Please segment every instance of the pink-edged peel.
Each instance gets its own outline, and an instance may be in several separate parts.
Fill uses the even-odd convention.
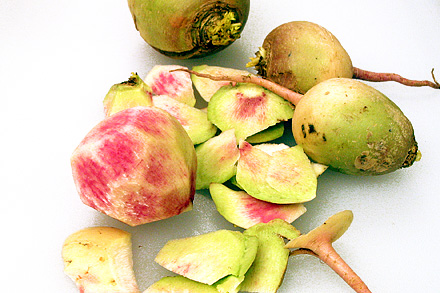
[[[223,184],[217,183],[211,183],[209,188],[211,196],[219,213],[227,220],[237,226],[246,229],[260,223],[267,223],[275,219],[281,219],[289,223],[291,223],[307,211],[303,204],[277,204],[264,201],[255,198],[251,196],[244,191],[232,189]]]
[[[234,129],[238,141],[239,141],[262,131],[282,121],[286,121],[292,118],[293,114],[293,109],[292,105],[281,97],[268,90],[263,87],[253,84],[247,83],[248,84],[240,83],[241,84],[222,86],[211,98],[207,106],[208,119],[222,131]]]
[[[153,94],[157,96],[166,96],[172,98],[189,105],[190,106],[194,106],[196,102],[190,74],[182,71],[178,71],[177,69],[187,69],[186,67],[177,65],[155,65],[144,78],[145,83],[151,88]]]
[[[153,106],[160,108],[166,111],[178,120],[183,127],[184,128],[195,145],[200,144],[204,142],[215,135],[218,129],[207,119],[207,113],[202,110],[165,95],[161,96],[153,96],[152,99]]]

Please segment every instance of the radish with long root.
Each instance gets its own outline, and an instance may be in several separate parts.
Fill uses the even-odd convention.
[[[214,80],[226,80],[237,83],[252,83],[260,85],[284,98],[296,106],[292,120],[292,130],[296,143],[302,146],[307,155],[316,162],[327,166],[342,173],[357,175],[377,175],[389,173],[401,168],[410,166],[421,158],[420,152],[416,141],[412,124],[396,104],[379,91],[361,81],[348,78],[333,78],[322,82],[311,89],[304,95],[295,92],[287,88],[263,78],[249,74],[225,75],[212,76],[188,70],[192,74]]]
[[[349,210],[345,210],[334,215],[329,218],[320,226],[306,234],[292,240],[286,244],[285,248],[293,249],[290,254],[291,256],[303,254],[308,254],[317,257],[324,262],[331,268],[354,290],[359,293],[372,293],[367,286],[362,280],[350,267],[335,250],[332,245],[332,243],[341,237],[352,223],[353,219],[353,213]]]
[[[299,93],[305,93],[316,84],[328,79],[338,77],[352,78],[375,82],[392,81],[409,86],[428,86],[436,89],[440,89],[440,84],[436,81],[432,69],[431,74],[434,81],[422,80],[411,80],[394,73],[380,73],[364,70],[353,66],[349,55],[334,35],[322,26],[308,21],[292,21],[281,25],[272,30],[266,37],[262,46],[256,54],[246,66],[255,68],[259,75]]]

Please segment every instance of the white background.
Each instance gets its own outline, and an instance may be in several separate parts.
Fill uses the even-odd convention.
[[[132,233],[136,276],[141,290],[168,273],[153,262],[154,256],[168,239],[204,233],[222,228],[233,229],[216,211],[207,193],[197,193],[193,211],[170,219],[133,228],[105,216],[82,204],[73,184],[70,166],[70,155],[89,130],[103,118],[102,101],[111,85],[124,81],[135,71],[142,77],[156,64],[180,64],[190,67],[201,64],[217,65],[244,69],[249,57],[254,55],[267,33],[280,24],[294,20],[313,21],[329,29],[340,41],[351,56],[354,65],[367,70],[398,73],[413,79],[431,79],[430,72],[434,66],[440,81],[440,2],[436,0],[305,1],[253,0],[249,19],[241,38],[224,51],[205,59],[181,61],[169,59],[153,51],[140,37],[134,26],[125,0],[39,0],[1,0],[0,5],[0,138],[1,222],[0,259],[2,292],[78,292],[74,284],[63,272],[61,249],[64,240],[69,234],[86,227],[100,225],[116,226]],[[439,130],[440,91],[429,88],[409,88],[393,83],[371,84],[392,99],[412,121],[423,158],[411,168],[376,177],[355,177],[327,171],[319,178],[317,198],[306,205],[309,211],[293,224],[304,233],[319,225],[332,214],[348,208],[354,212],[354,222],[345,235],[334,246],[374,292],[439,292],[440,280],[439,226],[440,222]],[[310,256],[291,258],[280,292],[352,292],[350,288],[322,263]]]

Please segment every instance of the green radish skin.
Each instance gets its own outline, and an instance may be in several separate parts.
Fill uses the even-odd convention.
[[[189,0],[181,1],[159,0],[127,0],[137,30],[145,41],[156,50],[165,55],[177,59],[184,59],[202,57],[222,50],[239,38],[247,20],[249,12],[250,0],[224,0],[220,1],[206,0]]]
[[[315,161],[347,174],[364,175],[376,175],[389,173],[403,167],[411,166],[419,155],[417,144],[415,140],[412,124],[395,103],[375,89],[357,80],[345,78],[335,78],[320,83],[308,91],[299,102],[296,107],[292,121],[292,127],[293,135],[297,144],[301,145],[308,156]]]
[[[296,92],[304,94],[315,85],[330,78],[339,77],[351,78],[353,75],[353,68],[351,60],[348,54],[335,36],[323,27],[311,22],[303,21],[293,21],[279,26],[270,32],[265,39],[262,47],[255,58],[248,65],[248,67],[254,66],[260,75],[265,78]]]

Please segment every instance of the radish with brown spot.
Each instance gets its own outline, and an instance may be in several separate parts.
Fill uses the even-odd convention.
[[[434,81],[427,81],[411,80],[394,73],[378,73],[361,69],[353,66],[349,55],[334,35],[322,26],[308,21],[292,21],[281,25],[272,30],[266,37],[256,56],[246,66],[255,68],[260,76],[284,86],[294,91],[304,94],[315,85],[330,78],[352,78],[375,82],[394,81],[409,86],[428,86],[436,89],[440,89],[440,85],[436,80],[431,70]]]

